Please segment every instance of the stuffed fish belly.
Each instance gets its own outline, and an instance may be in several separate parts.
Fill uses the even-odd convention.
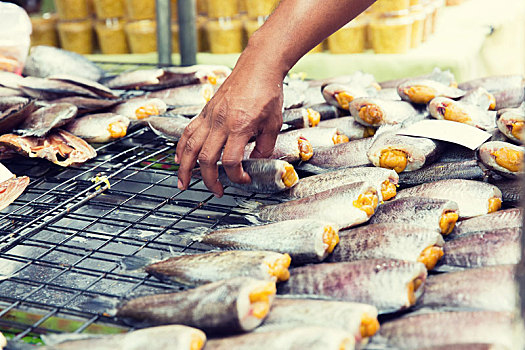
[[[343,117],[321,121],[318,126],[321,127],[326,127],[337,128],[338,131],[349,138],[349,140],[356,140],[372,136],[375,132],[375,128],[366,127],[356,122],[353,117]]]
[[[350,112],[357,122],[367,126],[379,127],[379,126],[387,124],[398,124],[416,115],[420,113],[409,103],[404,101],[399,101],[385,100],[377,98],[357,98],[350,103]]]
[[[349,138],[342,134],[337,128],[332,128],[319,127],[315,128],[306,128],[290,131],[282,134],[287,135],[294,137],[301,136],[307,139],[311,144],[314,149],[321,147],[328,147],[343,143],[349,142]]]
[[[117,106],[112,109],[112,112],[121,115],[125,116],[132,121],[136,121],[148,118],[152,116],[156,116],[164,113],[167,109],[166,103],[162,99],[156,98],[148,98],[140,97],[138,98],[130,99]]]
[[[523,158],[524,148],[507,142],[495,141],[487,142],[480,146],[479,153],[480,160],[490,169],[495,171],[504,176],[515,177],[524,173],[523,168]]]
[[[477,181],[458,179],[451,179],[449,180],[443,180],[424,184],[399,191],[396,197],[397,199],[416,196],[419,197],[425,197],[448,200],[456,202],[459,208],[459,214],[460,218],[467,218],[487,214],[499,210],[502,202],[502,193],[496,186],[486,183]]]
[[[327,103],[342,109],[345,110],[349,110],[351,102],[355,99],[360,97],[364,97],[373,96],[377,94],[378,88],[374,86],[366,86],[358,84],[343,84],[333,83],[322,87],[322,93]]]
[[[271,222],[298,219],[316,219],[334,223],[343,228],[354,226],[360,224],[369,220],[376,210],[379,200],[375,186],[367,182],[357,182],[328,190],[315,194],[311,196],[282,203],[270,205],[266,205],[256,202],[241,202],[242,212],[249,215],[247,219],[256,223],[261,222]]]
[[[524,135],[525,117],[525,103],[518,108],[508,109],[503,111],[497,120],[497,125],[499,130],[508,138],[513,142],[522,143],[525,139]]]
[[[428,104],[430,115],[436,119],[446,120],[463,123],[469,125],[474,126],[483,130],[490,130],[495,128],[496,124],[496,112],[487,110],[475,105],[453,100],[445,97],[436,97]]]
[[[418,104],[426,104],[436,97],[440,96],[452,98],[454,99],[459,98],[465,95],[465,91],[444,84],[433,80],[417,79],[415,80],[410,80],[400,84],[397,88],[400,96],[402,100]]]
[[[124,116],[112,113],[102,113],[100,114],[96,114],[86,115],[75,119],[66,126],[66,130],[88,142],[97,143],[103,143],[126,136],[130,120]]]
[[[174,141],[178,141],[182,135],[186,127],[191,121],[191,120],[184,117],[177,116],[175,117],[151,116],[146,119],[145,120],[154,133],[166,139]]]
[[[300,133],[280,133],[277,137],[273,152],[269,158],[274,159],[278,159],[292,163],[300,161],[306,161],[313,157],[314,152],[313,147],[310,141]],[[244,159],[249,159],[252,152],[255,148],[255,142],[251,142],[245,147]]]
[[[424,227],[407,224],[401,224],[381,223],[379,224],[371,224],[345,231],[340,235],[340,242],[328,259],[331,262],[340,262],[353,261],[365,259],[384,258],[398,259],[403,260],[423,263],[430,271],[443,255],[443,249],[444,241],[441,234],[433,230]]]
[[[366,303],[377,307],[380,313],[398,311],[414,305],[423,292],[423,287],[427,274],[427,269],[422,263],[388,259],[372,259],[351,262],[329,263],[310,265],[293,269],[289,280],[279,285],[279,294],[286,295],[296,295],[304,297]]]
[[[283,124],[287,124],[296,128],[303,128],[314,127],[318,125],[321,119],[321,115],[316,111],[310,108],[296,108],[283,111]]]

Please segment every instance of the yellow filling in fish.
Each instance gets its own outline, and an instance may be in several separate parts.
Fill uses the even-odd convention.
[[[160,113],[158,107],[153,104],[149,104],[151,105],[142,106],[136,109],[135,114],[136,118],[140,120],[140,119],[144,119],[154,115],[158,115]]]
[[[122,122],[118,121],[116,122],[110,123],[107,128],[108,132],[109,132],[111,137],[115,139],[121,138],[125,136],[126,136],[127,128]]]
[[[441,257],[444,255],[443,248],[438,246],[429,246],[422,251],[417,261],[422,263],[426,266],[427,270],[432,270],[435,266]]]
[[[311,144],[306,138],[302,137],[298,138],[298,142],[299,154],[302,161],[308,161],[313,155],[313,148]]]
[[[523,136],[523,131],[525,124],[525,122],[521,121],[517,121],[517,122],[512,123],[511,128],[511,133],[513,136],[519,140],[522,140]]]
[[[406,167],[408,163],[408,156],[405,151],[397,150],[384,150],[381,154],[379,162],[380,167],[394,170],[398,173],[402,172]]]
[[[201,337],[197,335],[193,335],[191,340],[190,343],[190,350],[200,350],[202,349],[204,345],[204,341]]]
[[[409,304],[410,306],[415,304],[417,300],[415,292],[420,288],[423,283],[423,281],[419,277],[409,282],[407,286],[408,292],[408,298]]]
[[[339,105],[342,109],[349,110],[349,104],[354,100],[354,96],[353,96],[346,92],[335,93],[335,97]]]
[[[458,83],[456,81],[453,81],[448,85],[453,88],[458,88]]]
[[[293,186],[297,183],[299,179],[297,174],[294,168],[291,164],[287,164],[284,166],[285,170],[282,176],[282,180],[284,185],[288,188],[292,187]]]
[[[345,135],[339,134],[337,134],[332,137],[332,142],[333,140],[334,145],[340,144],[347,143],[349,142],[349,138]]]
[[[445,120],[453,121],[463,123],[468,123],[472,121],[468,114],[463,111],[463,110],[453,103],[442,102],[438,109],[439,113],[442,115]]]
[[[364,313],[361,318],[360,331],[361,337],[363,338],[367,338],[372,336],[379,330],[380,326],[380,325],[376,317],[372,317],[370,316],[366,313]]]
[[[353,341],[349,338],[344,338],[339,347],[339,350],[347,350],[354,349],[354,341]]]
[[[487,95],[489,99],[490,103],[489,108],[491,110],[495,110],[496,108],[496,100],[493,94],[489,93],[487,93]]]
[[[332,226],[328,225],[324,227],[323,240],[323,242],[327,247],[325,252],[332,253],[336,246],[339,242],[339,237],[337,232]]]
[[[206,102],[209,102],[213,95],[213,88],[209,85],[204,85],[202,92],[202,95]]]
[[[207,78],[207,80],[210,84],[215,85],[217,84],[217,77],[214,75],[208,75]]]
[[[381,192],[383,200],[384,201],[388,200],[394,197],[396,197],[395,196],[397,192],[396,185],[392,183],[388,180],[385,180],[381,185]]]
[[[255,289],[249,294],[249,298],[251,305],[251,313],[255,318],[263,319],[268,313],[270,309],[270,297],[276,294],[276,285],[272,282],[268,282],[262,286]]]
[[[376,129],[370,127],[366,127],[364,130],[363,137],[364,138],[370,137],[375,135]]]
[[[318,125],[321,119],[321,117],[320,113],[312,109],[308,108],[307,111],[307,115],[310,127],[314,127]]]
[[[447,235],[451,233],[454,228],[457,221],[459,217],[458,213],[454,211],[445,211],[442,215],[440,219],[439,225],[441,232],[443,235]]]
[[[267,263],[268,269],[268,273],[272,276],[276,277],[277,281],[284,281],[289,280],[290,274],[288,269],[291,263],[291,257],[287,254],[283,254],[283,256],[277,259],[272,263]]]
[[[353,202],[353,206],[359,209],[364,211],[367,215],[369,217],[373,215],[374,214],[378,204],[378,197],[375,191],[368,191],[364,193],[359,195],[357,199]]]
[[[502,167],[512,172],[517,172],[521,169],[523,161],[523,153],[519,151],[505,147],[503,147],[491,153],[495,157],[495,162]]]
[[[404,89],[404,94],[408,96],[411,101],[418,104],[426,104],[436,97],[436,93],[437,93],[435,89],[431,87],[422,85],[416,85],[411,87]]]
[[[497,197],[492,197],[494,198],[490,198],[488,202],[488,213],[496,212],[497,211],[501,208],[502,202],[502,200],[501,199]]]
[[[376,105],[372,104],[370,104],[360,108],[359,113],[358,113],[360,118],[367,123],[372,125],[379,124],[383,119],[383,113],[381,109]]]

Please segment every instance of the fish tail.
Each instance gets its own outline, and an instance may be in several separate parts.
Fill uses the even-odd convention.
[[[123,258],[120,263],[121,268],[126,271],[131,271],[144,270],[144,267],[156,261],[155,259],[151,258],[136,256],[128,256],[124,258]]]
[[[185,241],[192,241],[199,242],[208,234],[213,231],[211,228],[203,226],[197,226],[195,227],[183,228],[183,233],[177,234],[177,237],[180,238]]]
[[[5,350],[33,350],[35,349],[34,345],[32,345],[23,341],[19,340],[9,340],[6,345],[6,346],[2,348]]]
[[[45,334],[41,336],[42,341],[49,346],[55,346],[62,343],[70,341],[74,341],[90,339],[99,338],[101,335],[89,334],[66,333],[60,334]]]
[[[84,309],[88,310],[89,312],[101,314],[111,317],[115,316],[117,312],[117,308],[119,303],[118,299],[114,298],[99,296],[82,303],[81,306]]]
[[[245,214],[245,219],[254,224],[260,224],[265,222],[258,217],[259,210],[263,205],[262,203],[255,201],[251,201],[243,199],[236,198],[236,202],[239,207],[234,210],[238,213]]]

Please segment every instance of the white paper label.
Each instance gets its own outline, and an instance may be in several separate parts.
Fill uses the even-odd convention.
[[[10,179],[15,177],[15,175],[8,170],[4,165],[0,163],[0,182],[3,182]]]
[[[402,135],[424,137],[444,141],[446,141],[464,146],[472,150],[475,150],[490,138],[492,135],[478,128],[465,124],[457,122],[445,120],[422,120],[411,125],[406,128],[399,130],[397,134]]]

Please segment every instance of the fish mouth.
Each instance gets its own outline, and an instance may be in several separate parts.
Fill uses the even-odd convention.
[[[334,144],[335,145],[344,143],[348,143],[349,142],[349,138],[345,135],[341,134],[335,134],[332,138],[332,140]]]
[[[397,174],[405,170],[408,164],[409,157],[406,151],[395,149],[382,150],[379,160],[379,167],[390,169],[396,171]]]
[[[134,113],[137,119],[139,120],[147,118],[151,116],[158,115],[160,114],[159,109],[155,104],[147,104],[136,109]]]
[[[349,93],[345,91],[341,91],[334,94],[334,96],[340,108],[344,109],[345,110],[349,110],[350,103],[354,100],[355,97]]]
[[[330,225],[326,225],[324,228],[323,235],[323,245],[325,248],[325,252],[329,254],[332,253],[335,248],[339,242],[339,239],[338,230]]]
[[[120,121],[115,121],[117,122],[110,123],[107,128],[107,130],[109,133],[112,139],[117,139],[126,136],[127,132],[127,125]]]
[[[373,317],[371,316],[367,313],[363,313],[361,317],[360,331],[360,335],[362,339],[368,338],[376,334],[380,327],[380,325],[377,319],[377,317]]]
[[[294,168],[291,164],[288,163],[284,165],[284,171],[281,177],[281,179],[285,187],[286,188],[290,188],[294,186],[299,180],[298,174],[297,173]]]
[[[501,207],[502,203],[502,199],[498,197],[491,197],[488,201],[488,213],[490,213],[498,211]]]
[[[469,124],[472,120],[462,109],[455,104],[446,102],[441,102],[437,109],[438,113],[446,120],[452,121]]]
[[[419,104],[426,104],[436,97],[437,91],[433,88],[428,86],[422,85],[416,85],[403,89],[404,94],[409,97],[412,102]]]
[[[362,211],[365,212],[369,219],[373,214],[374,214],[378,204],[379,199],[375,190],[369,190],[365,192],[360,194],[359,194],[358,198],[353,202],[353,206]]]
[[[274,277],[277,282],[282,282],[288,280],[290,276],[289,267],[291,263],[291,257],[287,254],[284,254],[271,262],[266,261],[265,263],[268,269],[268,274],[272,277]]]
[[[270,298],[274,296],[276,292],[276,288],[275,283],[269,282],[271,283],[265,283],[255,288],[249,293],[250,309],[250,313],[252,316],[262,320],[266,317],[270,309],[270,305],[271,301]]]
[[[415,304],[419,295],[422,293],[422,289],[421,291],[420,288],[424,283],[424,278],[420,276],[417,276],[417,277],[410,281],[407,285],[408,300],[409,304],[408,306],[411,306]]]
[[[390,199],[396,196],[397,192],[397,188],[396,185],[388,180],[385,180],[381,185],[381,190],[382,200],[385,201]]]
[[[321,117],[320,113],[312,109],[308,108],[307,109],[307,113],[308,123],[310,127],[314,127],[318,125],[321,119]]]
[[[384,117],[384,113],[381,108],[377,105],[373,104],[366,104],[368,105],[361,106],[359,110],[358,114],[360,118],[361,119],[368,124],[375,126],[380,124],[383,121]]]
[[[197,334],[193,334],[191,337],[189,350],[201,350],[203,347],[205,342],[205,338],[204,340],[203,337]]]
[[[441,258],[444,254],[443,247],[434,245],[433,245],[426,248],[421,252],[419,257],[418,257],[417,261],[423,263],[427,269],[427,270],[431,270],[435,267],[437,263]]]
[[[441,232],[442,235],[447,235],[451,233],[454,228],[457,221],[459,217],[459,214],[454,210],[445,210],[441,216],[440,218],[439,225]]]
[[[502,147],[490,153],[494,158],[495,162],[500,166],[513,173],[520,171],[522,169],[523,159],[523,152],[506,147]]]
[[[517,139],[521,141],[522,139],[523,141],[523,131],[525,124],[525,122],[521,121],[517,121],[515,122],[511,122],[513,123],[509,126],[506,127],[508,127],[511,134]]]
[[[301,136],[301,137],[298,138],[298,144],[299,154],[302,161],[308,161],[313,155],[313,148],[310,142],[305,138]]]
[[[276,282],[256,280],[241,289],[240,293],[237,299],[237,311],[241,325],[241,328],[245,330],[250,330],[260,325],[269,312],[270,311],[270,307],[276,293]]]

